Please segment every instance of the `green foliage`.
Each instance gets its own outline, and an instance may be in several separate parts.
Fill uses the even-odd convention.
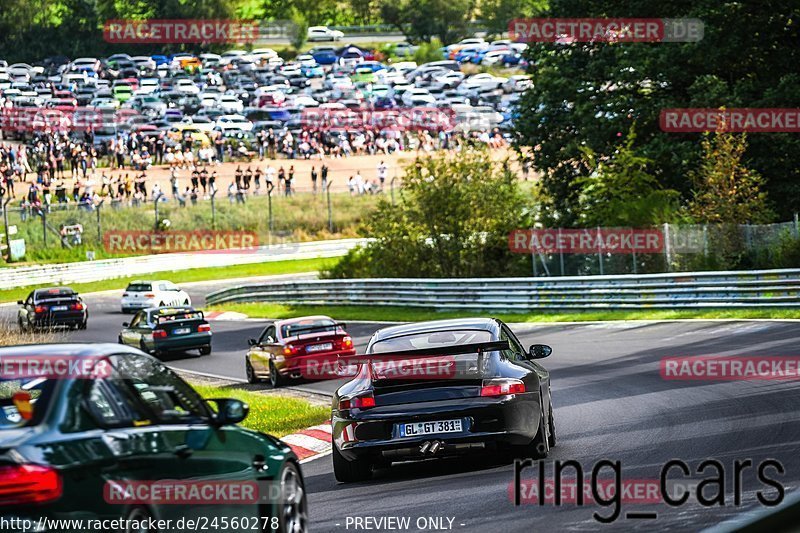
[[[231,387],[220,387],[195,383],[191,385],[203,398],[232,398],[246,402],[250,408],[248,416],[240,425],[247,428],[280,437],[323,423],[330,417],[330,407],[326,406],[313,405],[304,400],[285,396],[269,395]]]
[[[442,43],[438,38],[434,38],[429,42],[424,42],[420,43],[413,56],[412,60],[421,65],[421,64],[433,61],[438,61],[444,59],[441,51]]]
[[[663,190],[656,178],[647,171],[647,167],[653,161],[637,154],[634,144],[636,136],[632,126],[626,138],[616,151],[608,157],[598,158],[589,148],[585,148],[586,167],[592,172],[587,177],[578,179],[577,183],[581,188],[579,197],[580,217],[581,225],[586,227],[601,226],[646,227],[672,221],[677,210],[679,193],[673,190]]]
[[[516,122],[520,146],[536,147],[534,166],[544,174],[542,183],[561,219],[568,225],[580,221],[580,180],[593,172],[585,162],[584,148],[590,149],[599,160],[616,152],[620,135],[637,123],[636,153],[650,160],[648,170],[664,188],[680,191],[683,204],[693,196],[687,175],[700,164],[702,155],[701,135],[666,133],[659,129],[659,113],[664,108],[707,107],[800,107],[800,79],[797,68],[800,61],[795,0],[770,0],[763,2],[722,2],[711,0],[666,2],[653,0],[551,0],[548,17],[628,17],[637,16],[694,17],[705,21],[705,35],[700,43],[617,43],[533,44],[529,51],[535,86],[522,97],[521,115]],[[785,220],[800,209],[800,160],[794,155],[800,152],[800,136],[780,133],[754,133],[743,156],[744,165],[765,177],[764,189],[774,201],[779,218]],[[746,28],[758,28],[757,35]]]
[[[456,277],[516,275],[526,271],[526,256],[513,255],[509,250],[508,233],[523,224],[525,199],[520,192],[516,177],[502,165],[492,161],[487,151],[480,149],[470,149],[455,155],[440,155],[418,159],[406,169],[400,201],[396,206],[383,199],[364,232],[374,239],[365,248],[350,253],[339,265],[327,274],[333,277]]]
[[[396,26],[412,42],[426,42],[436,37],[442,42],[449,43],[454,42],[470,34],[468,25],[476,10],[478,0],[379,0],[379,7],[381,16],[386,23]]]
[[[299,52],[305,44],[307,39],[307,34],[309,25],[308,20],[304,14],[295,9],[292,13],[291,19],[292,23],[292,32],[290,36],[290,41],[293,48]]]
[[[486,27],[490,36],[500,36],[508,31],[509,22],[514,19],[528,18],[538,16],[542,14],[546,11],[548,4],[548,0],[482,0],[480,4],[480,13],[479,18]]]
[[[764,184],[763,178],[756,172],[745,167],[742,160],[747,146],[746,136],[732,133],[718,132],[705,135],[702,142],[703,155],[699,168],[689,174],[694,186],[695,193],[687,208],[697,222],[732,224],[757,223],[769,222],[774,216],[767,206],[766,193],[762,191]]]

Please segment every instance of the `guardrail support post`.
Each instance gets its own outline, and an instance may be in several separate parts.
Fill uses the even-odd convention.
[[[216,231],[216,221],[215,200],[215,196],[217,192],[216,187],[212,192],[210,196],[211,211],[212,219],[212,229]]]
[[[272,201],[272,194],[274,187],[273,183],[270,180],[267,184],[268,204],[268,244],[271,245],[273,226]]]
[[[11,201],[10,195],[4,202],[2,206],[4,226],[6,245],[6,252],[7,250],[6,260],[9,264],[12,262],[11,256],[10,243],[10,237],[8,219],[8,205]]]
[[[601,231],[599,225],[596,230],[597,239],[598,245],[598,253],[599,265],[600,275],[604,275],[604,266],[601,241]]]
[[[800,237],[800,229],[798,226],[798,213],[794,213],[793,217],[794,227],[794,235],[796,239],[799,235]]]
[[[334,230],[333,229],[332,205],[331,203],[330,188],[332,184],[332,179],[328,181],[326,189],[327,191],[327,198],[328,220],[329,232],[332,234]]]
[[[671,272],[671,256],[670,245],[669,224],[665,222],[664,227],[664,248],[666,265],[665,268],[667,272]]]
[[[559,226],[558,231],[559,252],[560,268],[560,272],[561,276],[565,276],[565,270],[564,259],[563,248],[561,245],[561,229]]]
[[[104,199],[98,204],[96,211],[97,231],[97,235],[98,243],[101,243],[103,239],[102,238],[101,215],[101,210],[103,205]]]

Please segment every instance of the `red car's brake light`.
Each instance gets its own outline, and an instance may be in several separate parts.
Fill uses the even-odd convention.
[[[210,332],[211,330],[211,326],[208,324],[200,324],[197,331],[200,332]]]
[[[296,354],[299,350],[299,348],[291,344],[289,344],[284,347],[283,352],[284,355],[289,356]]]
[[[347,399],[340,399],[339,404],[339,410],[356,409],[365,409],[373,407],[377,404],[371,391],[365,394]]]
[[[163,338],[167,337],[167,332],[164,330],[159,329],[155,329],[152,334],[153,338]]]
[[[350,336],[346,336],[342,338],[341,344],[343,349],[349,349],[353,347],[353,342],[351,337]]]
[[[521,380],[513,379],[496,379],[494,380],[484,380],[482,386],[480,395],[486,397],[507,395],[525,393],[526,389],[525,385]]]
[[[51,501],[61,497],[63,488],[60,474],[53,468],[44,466],[25,464],[21,465],[0,466],[0,505],[38,504]]]

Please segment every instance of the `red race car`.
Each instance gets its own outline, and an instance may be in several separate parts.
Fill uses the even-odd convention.
[[[258,339],[248,339],[250,347],[246,356],[246,372],[249,383],[255,383],[268,378],[273,387],[284,385],[288,380],[301,378],[315,380],[341,377],[338,373],[338,356],[343,355],[352,355],[356,353],[353,341],[345,329],[345,324],[336,322],[329,317],[320,315],[276,321],[267,325]]]

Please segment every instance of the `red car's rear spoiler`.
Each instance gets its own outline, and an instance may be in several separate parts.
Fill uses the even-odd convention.
[[[509,349],[509,341],[492,341],[468,344],[447,346],[436,348],[430,348],[411,350],[381,353],[376,353],[346,356],[339,356],[338,361],[342,364],[346,365],[359,364],[365,364],[374,361],[400,360],[477,353],[480,354],[487,352],[505,350]]]

